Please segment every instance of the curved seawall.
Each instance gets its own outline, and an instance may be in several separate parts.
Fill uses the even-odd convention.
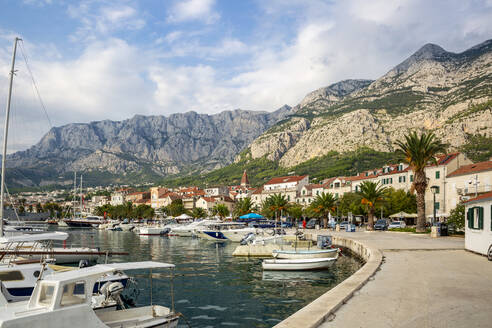
[[[383,257],[381,252],[378,249],[369,247],[363,243],[352,239],[340,236],[332,236],[332,241],[334,245],[342,246],[349,249],[363,259],[365,263],[362,267],[351,276],[338,285],[316,299],[275,326],[275,328],[284,328],[307,327],[305,328],[317,327],[327,319],[358,290],[375,274],[382,262]],[[315,239],[316,235],[311,237]]]

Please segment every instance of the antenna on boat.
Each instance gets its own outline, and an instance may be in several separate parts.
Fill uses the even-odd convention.
[[[17,47],[17,43],[22,39],[16,37],[14,42],[12,60],[10,74],[9,88],[8,93],[6,110],[5,121],[3,146],[2,159],[1,178],[0,197],[0,236],[4,236],[3,226],[4,214],[4,196],[5,174],[6,156],[9,118],[13,81],[13,79],[15,72],[15,62]]]

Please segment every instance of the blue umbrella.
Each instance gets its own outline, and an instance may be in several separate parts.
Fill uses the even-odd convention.
[[[249,213],[239,217],[241,219],[256,219],[263,218],[263,216],[255,213]]]

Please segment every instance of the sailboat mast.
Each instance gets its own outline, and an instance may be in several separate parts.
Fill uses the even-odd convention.
[[[76,182],[77,184],[77,179],[76,172],[74,172],[74,186],[72,199],[73,217],[74,219],[76,215],[75,208],[76,200],[75,202],[77,190]]]
[[[80,180],[80,217],[82,217],[83,203],[83,187],[82,185],[83,181],[83,177],[81,173]]]
[[[4,196],[5,174],[6,156],[7,146],[7,142],[9,122],[9,117],[11,101],[12,89],[13,83],[13,79],[15,72],[15,63],[17,44],[21,39],[16,37],[14,43],[12,59],[10,74],[9,88],[7,102],[5,120],[3,144],[2,161],[1,176],[0,199],[0,236],[4,236],[3,226],[4,212]]]

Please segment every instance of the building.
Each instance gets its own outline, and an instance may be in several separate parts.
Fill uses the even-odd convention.
[[[245,187],[246,188],[250,186],[249,181],[246,170],[244,170],[241,180],[240,185],[241,187]]]
[[[229,196],[229,188],[225,186],[216,186],[214,187],[210,187],[205,189],[205,196],[209,197],[220,196]]]
[[[261,193],[257,193],[258,191],[253,192],[253,200],[254,204],[260,206],[263,201],[267,198],[274,194],[280,194],[284,196],[289,202],[295,202],[297,198],[301,193],[302,187],[309,184],[309,175],[304,175],[302,176],[289,176],[279,177],[273,178],[266,183],[262,188]]]
[[[488,161],[465,165],[453,171],[446,176],[445,192],[446,198],[446,208],[450,210],[456,207],[459,203],[478,196],[484,193],[492,191],[492,160]]]
[[[150,199],[150,192],[134,192],[129,194],[125,197],[126,201],[128,201],[132,203],[137,203],[138,201]]]
[[[486,255],[492,246],[492,191],[473,198],[465,202],[465,249],[481,254]]]
[[[201,208],[209,212],[209,214],[211,210],[215,205],[219,204],[223,204],[228,208],[230,212],[232,212],[234,207],[234,201],[228,196],[219,196],[211,197],[203,196],[198,199],[195,204],[197,208]]]

